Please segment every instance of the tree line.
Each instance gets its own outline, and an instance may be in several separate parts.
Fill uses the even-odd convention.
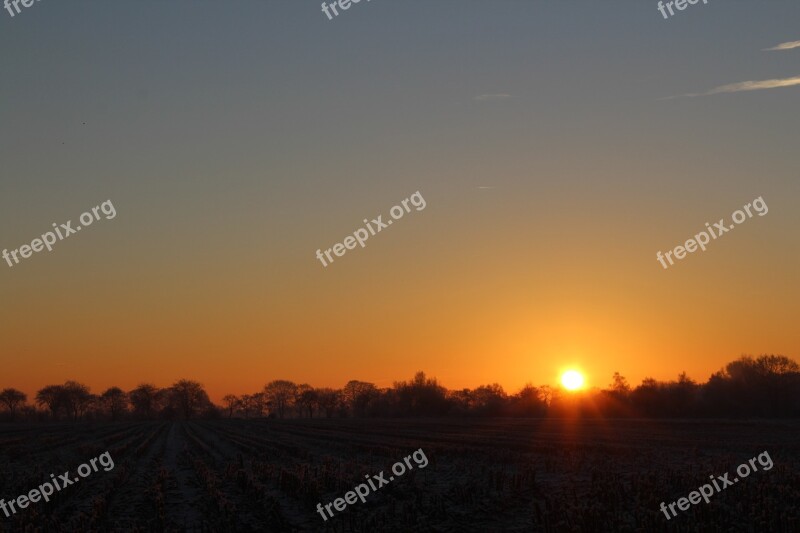
[[[48,385],[37,391],[32,405],[27,403],[28,399],[26,394],[14,388],[6,388],[0,392],[0,404],[4,409],[4,420],[91,420],[102,419],[117,420],[123,418],[150,419],[192,418],[198,416],[218,416],[218,409],[210,400],[202,385],[196,382],[182,379],[167,388],[159,388],[151,384],[142,384],[127,393],[118,387],[111,387],[98,395],[92,394],[89,387],[79,382],[70,380],[61,385]]]
[[[61,385],[48,385],[38,391],[31,405],[24,393],[11,387],[0,391],[1,417],[5,421],[157,419],[225,418],[305,418],[437,416],[499,416],[522,417],[567,416],[603,417],[800,417],[800,368],[795,361],[781,355],[763,355],[757,358],[745,356],[728,364],[702,384],[694,382],[682,372],[675,381],[660,382],[648,377],[635,389],[617,372],[607,388],[575,393],[547,385],[536,387],[530,384],[513,394],[507,394],[499,384],[482,385],[474,389],[449,390],[419,371],[410,381],[398,381],[388,388],[378,388],[373,383],[351,380],[340,389],[316,388],[286,380],[271,381],[254,394],[225,395],[222,405],[213,405],[201,383],[183,379],[166,388],[144,383],[128,392],[114,386],[95,396],[87,386],[75,381],[68,381]]]

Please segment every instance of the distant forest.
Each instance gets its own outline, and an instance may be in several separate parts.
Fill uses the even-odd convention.
[[[0,419],[4,422],[129,420],[211,418],[265,418],[414,417],[434,416],[477,417],[646,417],[650,418],[737,417],[800,417],[800,368],[796,362],[784,356],[764,355],[757,358],[743,356],[712,375],[706,383],[695,383],[682,372],[675,381],[661,382],[648,378],[633,389],[622,375],[615,373],[607,389],[568,392],[556,387],[527,385],[514,394],[507,394],[499,384],[484,385],[473,389],[449,390],[420,371],[409,381],[395,382],[391,388],[377,388],[373,383],[351,380],[340,389],[318,388],[285,380],[270,381],[261,391],[250,394],[225,396],[221,406],[212,404],[201,383],[181,379],[166,389],[143,383],[129,392],[113,386],[96,396],[87,386],[75,381],[46,386],[37,392],[31,404],[23,392],[11,387],[0,391]]]

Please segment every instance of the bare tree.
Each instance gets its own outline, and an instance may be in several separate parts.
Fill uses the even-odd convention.
[[[294,399],[297,388],[296,384],[287,380],[276,380],[267,384],[264,389],[264,393],[266,397],[272,404],[278,414],[279,418],[284,418],[287,410]]]
[[[559,399],[561,394],[559,389],[550,385],[541,385],[539,388],[539,392],[540,396],[545,403],[548,406]]]
[[[58,419],[58,412],[65,407],[65,393],[62,385],[48,385],[38,391],[37,392],[35,400],[36,404],[42,407],[46,406],[50,411],[54,419]]]
[[[309,418],[313,418],[313,411],[318,401],[317,391],[307,384],[302,384],[297,387],[295,403],[300,407],[301,412],[307,413]]]
[[[317,401],[320,410],[324,412],[327,418],[331,418],[341,403],[341,392],[330,388],[322,388],[317,390]]]
[[[119,416],[127,411],[129,401],[128,396],[124,391],[117,387],[111,387],[101,394],[100,400],[104,410],[108,412],[112,420],[117,420]]]
[[[264,392],[259,392],[250,396],[251,405],[256,416],[260,418],[264,416],[264,412],[267,406],[267,400]]]
[[[27,395],[19,390],[12,388],[5,388],[0,394],[0,401],[8,410],[12,419],[19,404],[24,404],[27,400]]]
[[[473,391],[472,394],[475,409],[481,414],[492,416],[497,416],[502,412],[503,406],[507,398],[507,396],[502,386],[496,383],[493,384],[480,386]]]
[[[395,403],[399,411],[417,416],[422,415],[430,416],[443,414],[448,410],[449,406],[446,396],[446,389],[438,384],[437,378],[427,378],[424,372],[418,371],[410,382],[403,381],[394,383]]]
[[[233,413],[243,404],[242,400],[236,396],[231,394],[229,394],[223,397],[223,402],[228,413],[228,417],[232,418]]]
[[[267,401],[264,392],[258,392],[258,393],[242,395],[240,402],[240,407],[246,419],[252,415],[259,417],[263,417],[268,402]]]
[[[519,416],[543,416],[546,412],[546,405],[539,390],[528,382],[517,394],[511,397],[511,403],[512,413]]]
[[[199,409],[204,408],[210,405],[210,401],[202,385],[198,382],[182,379],[177,382],[171,387],[173,404],[186,419],[189,419],[196,415]]]
[[[159,389],[151,384],[141,384],[129,392],[129,400],[133,408],[134,413],[141,416],[149,418],[153,417],[159,405],[158,396]]]
[[[800,366],[794,361],[785,356],[777,355],[762,355],[756,359],[755,364],[764,374],[770,374],[779,375],[800,372]]]
[[[377,394],[377,390],[374,384],[366,382],[362,382],[357,380],[350,380],[344,387],[342,393],[345,404],[350,407],[351,411],[354,416],[364,416],[368,404]]]
[[[72,414],[73,420],[77,420],[93,402],[95,398],[90,392],[89,387],[78,382],[70,380],[63,385],[64,401],[68,411]]]
[[[630,393],[631,389],[626,379],[618,372],[614,372],[613,379],[613,383],[611,386],[611,390],[620,396],[625,396]]]
[[[243,413],[245,418],[248,419],[251,415],[251,413],[255,410],[254,401],[253,395],[247,394],[242,395],[241,402],[241,409]]]

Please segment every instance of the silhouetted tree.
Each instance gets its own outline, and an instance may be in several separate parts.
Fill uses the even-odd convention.
[[[45,406],[50,410],[51,414],[54,419],[58,419],[58,412],[64,407],[65,401],[65,395],[63,386],[59,385],[48,385],[37,391],[35,402],[41,407]]]
[[[242,401],[236,395],[229,394],[225,396],[224,395],[223,400],[224,406],[228,413],[228,418],[232,418],[235,411],[241,407]]]
[[[501,414],[507,399],[507,395],[500,384],[494,384],[481,386],[474,390],[472,394],[474,408],[477,414],[488,416],[497,416]]]
[[[100,397],[101,404],[112,420],[116,420],[123,414],[127,412],[128,408],[128,396],[123,390],[118,387],[111,387],[102,393]]]
[[[394,382],[394,392],[397,412],[404,414],[430,416],[445,414],[450,409],[445,388],[439,385],[435,378],[427,379],[424,372],[418,371],[410,382]]]
[[[342,388],[342,394],[343,402],[350,408],[352,416],[365,416],[367,407],[372,399],[377,395],[377,390],[374,384],[366,382],[362,382],[357,380],[351,380]]]
[[[300,409],[301,413],[306,413],[309,418],[313,418],[313,411],[318,401],[317,391],[307,384],[300,384],[295,391],[295,402]]]
[[[657,416],[659,413],[659,406],[661,402],[661,393],[663,386],[653,378],[645,378],[640,385],[633,390],[631,394],[631,400],[633,404],[642,415],[651,416]]]
[[[762,355],[756,359],[755,364],[762,374],[767,375],[784,375],[800,372],[800,366],[794,361],[784,356],[770,355]]]
[[[13,418],[18,407],[27,401],[27,395],[19,390],[12,388],[7,388],[0,392],[0,401],[7,409],[11,418]]]
[[[695,416],[697,412],[696,404],[698,397],[698,387],[696,383],[690,379],[684,371],[678,377],[677,382],[671,382],[666,386],[667,399],[666,403],[668,407],[663,414],[675,417],[688,417]]]
[[[615,393],[621,397],[626,397],[630,393],[631,389],[626,379],[618,372],[614,372],[613,377],[613,381],[611,387],[611,391]]]
[[[265,410],[267,407],[267,400],[264,392],[258,392],[251,395],[250,394],[249,403],[252,408],[253,413],[258,417],[263,417]]]
[[[463,389],[450,391],[446,392],[446,398],[450,407],[450,411],[456,415],[466,415],[471,413],[473,406],[472,392],[467,388]]]
[[[553,400],[557,399],[560,393],[557,389],[549,385],[543,385],[539,387],[539,393],[540,397],[545,403],[549,407]]]
[[[296,394],[297,384],[287,380],[276,380],[267,384],[264,389],[264,393],[266,397],[272,404],[273,410],[274,408],[280,418],[284,418],[288,408],[291,406]]]
[[[75,420],[76,420],[89,408],[96,399],[90,392],[87,386],[75,381],[68,381],[62,385],[50,385],[43,388],[38,391],[36,397],[36,403],[41,406],[46,406],[51,412],[54,419],[58,419],[58,413],[63,410]]]
[[[717,416],[798,416],[800,411],[800,370],[795,362],[783,356],[763,355],[756,359],[746,356],[727,364],[725,368],[712,375],[708,382],[702,389],[706,413]]]
[[[511,414],[518,416],[545,416],[547,409],[547,405],[542,398],[539,389],[527,383],[517,394],[511,397]]]
[[[150,418],[154,417],[161,406],[159,400],[159,389],[154,385],[145,383],[139,385],[129,393],[129,400],[135,414],[141,417]]]
[[[339,407],[341,400],[341,392],[330,388],[322,388],[317,390],[317,400],[320,410],[325,413],[326,418],[330,418],[335,414]]]
[[[186,419],[190,419],[196,416],[200,411],[208,408],[211,404],[207,394],[200,383],[193,381],[182,379],[173,384],[171,388],[171,394],[172,404],[180,413]]]
[[[467,389],[449,391],[420,371],[409,381],[395,382],[392,388],[378,389],[371,383],[351,379],[341,390],[326,388],[316,389],[307,384],[298,385],[288,380],[274,380],[257,393],[225,396],[223,400],[228,416],[263,416],[265,408],[270,410],[270,417],[314,417],[315,410],[320,416],[429,416],[452,415],[458,416],[647,417],[735,417],[739,416],[800,417],[800,364],[782,355],[762,355],[756,358],[746,355],[729,363],[702,384],[695,382],[683,371],[675,381],[660,382],[648,377],[632,390],[627,381],[619,372],[615,372],[608,389],[571,392],[546,385],[535,387],[528,382],[517,394],[507,395],[499,384],[483,385],[473,390]],[[220,411],[211,402],[200,384],[182,379],[168,389],[159,389],[149,384],[141,384],[127,395],[134,413],[138,417],[220,417]],[[37,392],[35,402],[41,408],[46,408],[55,420],[63,413],[75,420],[102,412],[117,420],[124,414],[128,405],[125,393],[116,387],[109,388],[97,399],[85,385],[69,380],[62,385],[48,385]],[[29,419],[43,418],[32,406],[24,407],[25,393],[9,388],[0,393],[0,405]]]
[[[77,420],[90,406],[96,399],[90,392],[89,386],[71,380],[66,382],[63,386],[64,399],[65,405],[74,420]]]

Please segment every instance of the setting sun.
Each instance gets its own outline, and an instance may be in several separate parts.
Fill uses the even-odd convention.
[[[562,385],[568,390],[576,390],[582,387],[584,382],[584,378],[582,374],[574,370],[570,370],[562,374],[561,381]]]

